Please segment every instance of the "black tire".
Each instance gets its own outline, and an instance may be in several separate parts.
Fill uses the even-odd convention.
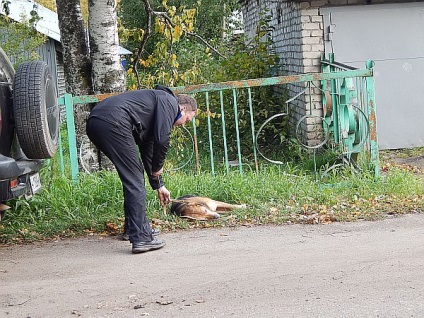
[[[40,61],[24,62],[18,68],[15,74],[13,88],[13,98],[15,127],[19,142],[22,149],[26,156],[31,159],[43,159],[53,157],[58,147],[59,125],[59,110],[57,100],[56,86],[52,78],[49,67],[45,62]]]

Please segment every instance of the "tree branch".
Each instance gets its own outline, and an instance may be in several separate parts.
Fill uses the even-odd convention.
[[[216,54],[225,59],[227,58],[223,55],[199,35],[194,33],[185,31],[186,34],[195,38],[209,48]]]
[[[146,27],[144,31],[142,40],[141,41],[135,58],[132,64],[137,80],[138,88],[141,88],[139,73],[137,69],[137,65],[139,62],[142,55],[145,51],[145,47],[147,42],[151,35],[152,31],[152,19],[153,15],[163,19],[164,23],[171,27],[177,26],[172,22],[172,19],[168,16],[166,12],[154,11],[151,6],[149,0],[143,0],[145,11],[147,15],[146,23]],[[226,57],[223,55],[203,38],[193,32],[183,31],[187,35],[193,37],[211,50],[220,57],[225,59]]]
[[[145,50],[145,47],[148,40],[151,35],[152,21],[153,11],[150,4],[149,0],[143,0],[146,14],[147,14],[146,25],[146,27],[144,31],[142,40],[139,46],[137,54],[133,62],[133,70],[135,73],[137,80],[139,90],[141,87],[138,69],[137,70],[137,65],[139,61],[141,56]]]
[[[216,49],[211,45],[204,39],[200,36],[192,32],[184,31],[182,32],[186,33],[189,36],[196,38],[196,39],[209,48],[216,54],[225,59],[226,57],[223,55]],[[172,21],[170,17],[164,12],[161,12],[153,11],[153,15],[154,13],[155,15],[163,18],[166,24],[170,25],[171,27],[175,27],[175,25]]]

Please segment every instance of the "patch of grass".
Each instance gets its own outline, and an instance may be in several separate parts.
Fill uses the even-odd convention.
[[[166,174],[164,178],[173,198],[188,194],[207,196],[222,201],[247,204],[248,208],[224,216],[220,219],[210,222],[192,222],[164,213],[156,197],[156,192],[147,187],[147,207],[148,215],[154,225],[168,231],[198,227],[215,227],[266,224],[301,223],[326,223],[334,221],[351,221],[359,219],[374,220],[389,214],[398,214],[423,211],[424,205],[424,183],[410,171],[394,167],[377,180],[369,172],[354,172],[350,169],[344,169],[333,175],[324,182],[315,180],[314,176],[293,166],[277,166],[262,167],[259,174],[249,170],[240,175],[238,171],[233,171],[228,174],[220,173],[214,176],[209,173],[202,174],[175,172]],[[64,177],[55,176],[44,182],[44,189],[29,201],[22,199],[9,202],[12,208],[6,215],[0,226],[0,243],[7,244],[18,242],[28,242],[42,239],[85,235],[90,234],[110,235],[121,231],[123,223],[123,205],[122,188],[116,173],[108,172],[87,175],[82,174],[77,184]]]

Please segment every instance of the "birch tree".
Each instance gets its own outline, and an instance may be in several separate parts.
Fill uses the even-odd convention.
[[[115,0],[89,0],[89,23],[90,45],[90,54],[92,63],[93,79],[93,87],[95,93],[106,93],[121,92],[125,90],[125,73],[120,61],[119,48],[119,41],[117,29],[117,19],[116,6],[117,4]]]
[[[61,33],[61,40],[63,51],[65,80],[67,92],[75,96],[92,94],[92,76],[86,29],[84,23],[81,12],[80,0],[56,0],[60,31]],[[81,136],[85,134],[85,120],[87,116],[88,109],[87,105],[76,105],[74,109],[75,121],[77,136]]]

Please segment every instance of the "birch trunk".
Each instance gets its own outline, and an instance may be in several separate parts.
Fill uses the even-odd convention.
[[[94,93],[108,93],[123,92],[125,89],[125,73],[121,63],[119,52],[119,42],[117,28],[116,0],[89,0],[89,23],[90,45],[90,52],[92,63]]]
[[[92,81],[91,64],[87,42],[85,25],[81,13],[80,0],[56,0],[57,10],[59,22],[59,26],[61,35],[61,42],[63,51],[66,91],[75,96],[92,94]],[[85,124],[89,111],[89,105],[75,105],[74,110],[76,134],[77,134],[77,144],[81,144],[81,138],[86,135],[85,130]]]

